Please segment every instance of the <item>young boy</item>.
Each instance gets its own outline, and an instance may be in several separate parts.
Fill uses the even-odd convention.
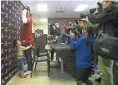
[[[17,46],[17,64],[19,71],[19,76],[22,78],[24,78],[24,68],[23,70],[24,64],[24,50],[26,50],[30,48],[32,46],[28,46],[26,47],[22,46],[22,44],[20,40],[15,40],[14,43],[15,46]]]

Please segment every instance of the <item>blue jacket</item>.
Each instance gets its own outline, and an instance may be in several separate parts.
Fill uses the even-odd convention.
[[[90,44],[88,46],[86,43],[86,36],[84,36],[80,37],[77,41],[74,36],[71,36],[70,39],[70,45],[72,49],[76,49],[76,67],[83,68],[87,68],[91,66],[91,57],[92,45],[94,41],[94,37],[92,35],[90,36],[89,37]]]

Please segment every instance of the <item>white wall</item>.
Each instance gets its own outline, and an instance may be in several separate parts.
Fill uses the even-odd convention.
[[[32,28],[33,32],[36,32],[34,31],[38,29],[43,30],[44,34],[48,34],[48,21],[45,22],[41,22],[40,19],[36,19],[36,18],[32,21],[34,21],[33,24],[33,30]]]

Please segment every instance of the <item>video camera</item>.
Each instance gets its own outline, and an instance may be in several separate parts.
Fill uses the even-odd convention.
[[[68,39],[70,35],[69,34],[70,30],[71,31],[74,33],[76,34],[74,35],[78,35],[81,36],[81,32],[78,33],[79,30],[76,29],[81,29],[80,26],[76,26],[74,27],[69,27],[66,34],[65,32],[63,35],[63,36],[67,37]]]
[[[71,36],[69,34],[70,30],[75,33],[77,33],[73,30],[75,29],[71,27],[69,27],[63,35],[63,37],[65,37],[69,38]]]

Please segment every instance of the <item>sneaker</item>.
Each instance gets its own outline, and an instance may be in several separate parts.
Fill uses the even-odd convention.
[[[32,71],[28,71],[24,73],[24,76],[28,75],[32,73]]]

